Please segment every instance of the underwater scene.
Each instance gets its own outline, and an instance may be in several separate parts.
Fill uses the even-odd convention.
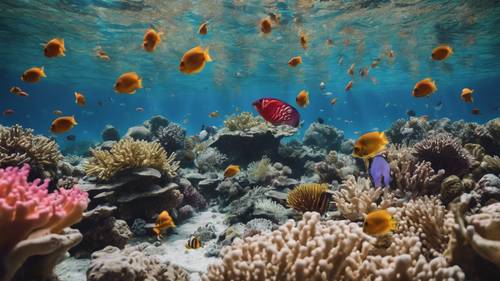
[[[388,281],[397,280],[462,281],[499,280],[500,269],[500,1],[493,0],[47,0],[1,0],[0,12],[0,281]]]

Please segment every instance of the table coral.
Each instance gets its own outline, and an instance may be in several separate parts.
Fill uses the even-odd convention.
[[[129,137],[114,144],[110,151],[96,150],[92,150],[92,156],[84,166],[85,171],[88,175],[97,177],[99,180],[106,181],[111,179],[120,172],[134,168],[153,168],[158,170],[171,179],[176,176],[179,166],[179,162],[175,160],[176,153],[167,154],[159,143],[138,140],[134,140]]]
[[[0,260],[4,272],[2,281],[11,280],[18,271],[28,271],[25,276],[28,275],[31,267],[23,270],[21,268],[27,258],[34,255],[41,256],[37,264],[41,264],[47,268],[42,271],[31,271],[46,279],[52,274],[52,270],[58,258],[69,248],[80,242],[81,236],[80,232],[62,231],[67,227],[79,222],[88,203],[88,195],[77,188],[67,189],[60,189],[52,193],[48,193],[48,179],[43,182],[36,178],[32,183],[28,182],[29,166],[25,164],[22,168],[10,167],[0,170],[0,228],[2,232],[0,239]]]

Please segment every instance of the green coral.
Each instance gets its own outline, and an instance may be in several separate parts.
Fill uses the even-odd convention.
[[[27,162],[31,167],[30,177],[52,178],[56,176],[58,162],[63,159],[57,143],[53,140],[41,135],[34,135],[33,130],[24,128],[19,125],[15,125],[11,127],[0,127],[0,168],[4,168],[8,166],[19,166]]]
[[[179,161],[175,161],[175,153],[168,155],[159,143],[139,140],[134,140],[130,138],[126,138],[114,144],[110,151],[96,150],[92,150],[92,156],[84,166],[85,171],[88,175],[97,177],[100,180],[106,181],[111,179],[119,172],[134,168],[153,168],[158,170],[163,174],[170,178],[176,177],[179,166]]]
[[[262,125],[265,125],[265,121],[259,116],[254,116],[249,112],[243,112],[237,115],[232,115],[227,118],[224,122],[225,127],[229,129],[231,131],[245,131],[250,129],[251,128]]]

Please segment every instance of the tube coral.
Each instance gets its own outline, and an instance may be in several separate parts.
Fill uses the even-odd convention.
[[[117,173],[134,168],[153,168],[158,170],[167,177],[172,178],[176,176],[179,166],[179,162],[175,160],[176,153],[167,154],[159,143],[138,140],[134,140],[129,137],[114,144],[110,151],[96,150],[92,150],[92,156],[84,166],[85,171],[88,175],[97,177],[100,180],[107,181],[114,177]]]

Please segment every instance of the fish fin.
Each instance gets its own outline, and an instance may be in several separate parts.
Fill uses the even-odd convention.
[[[204,54],[206,62],[212,62],[212,59],[209,53],[209,47],[208,47],[204,50]]]
[[[142,80],[140,77],[138,80],[138,88],[143,88],[142,81]]]
[[[44,70],[44,66],[43,66],[40,68],[41,72],[41,76],[43,77],[47,77]]]
[[[76,122],[75,116],[73,115],[71,116],[73,124],[75,125],[79,124]]]

